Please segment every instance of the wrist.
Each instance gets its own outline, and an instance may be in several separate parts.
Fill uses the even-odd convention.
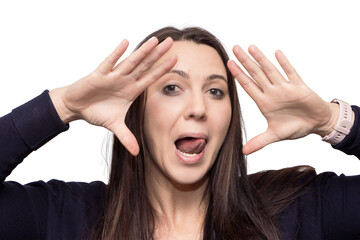
[[[336,125],[339,119],[340,109],[339,105],[337,103],[331,102],[332,103],[328,103],[331,114],[327,121],[317,133],[319,135],[323,138],[328,135],[332,133],[330,132],[333,132],[334,128]]]
[[[335,145],[341,142],[349,133],[353,125],[354,121],[354,114],[350,105],[347,103],[337,99],[332,100],[333,105],[334,103],[338,105],[337,110],[338,114],[337,115],[337,119],[336,124],[332,123],[332,127],[328,130],[333,130],[330,132],[328,132],[328,134],[324,136],[322,140],[329,143],[333,145]]]
[[[67,108],[62,99],[62,97],[64,94],[66,90],[66,87],[60,87],[62,88],[57,88],[50,91],[49,90],[49,95],[54,106],[60,118],[63,122],[65,124],[67,124],[78,119],[79,119],[74,113]]]

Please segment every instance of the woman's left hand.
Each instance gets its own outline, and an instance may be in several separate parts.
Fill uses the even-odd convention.
[[[295,70],[281,51],[276,51],[275,55],[280,65],[287,75],[288,79],[284,78],[278,70],[264,55],[256,46],[249,46],[249,52],[258,64],[257,64],[238,46],[234,46],[233,51],[236,57],[252,78],[246,75],[238,65],[232,60],[228,62],[228,67],[243,88],[255,102],[266,119],[268,123],[268,127],[265,132],[253,138],[246,143],[243,148],[244,154],[250,154],[274,142],[290,139],[296,139],[304,137],[311,133],[315,133],[324,136],[330,133],[333,129],[338,119],[339,109],[338,105],[326,102],[310,89],[302,80]]]

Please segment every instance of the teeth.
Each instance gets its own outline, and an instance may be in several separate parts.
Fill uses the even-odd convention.
[[[191,153],[193,154],[189,153],[187,153],[180,151],[182,150],[177,149],[178,152],[185,156],[192,157],[198,155],[197,153]]]

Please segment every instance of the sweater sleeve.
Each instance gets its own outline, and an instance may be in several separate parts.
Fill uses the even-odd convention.
[[[70,182],[66,183],[58,180],[52,180],[46,183],[42,181],[35,182],[24,185],[11,181],[3,182],[6,178],[17,165],[22,162],[24,158],[60,133],[67,130],[70,126],[64,124],[59,117],[46,89],[42,94],[22,105],[0,119],[0,239],[87,239],[91,231],[93,224],[97,222],[102,213],[105,196],[105,184],[100,181],[89,183]]]
[[[357,106],[352,106],[355,115],[355,119],[353,127],[351,129],[350,133],[345,137],[343,141],[342,141],[338,144],[334,146],[332,146],[336,149],[340,150],[349,155],[354,155],[358,158],[360,159],[360,108]]]
[[[308,236],[303,239],[309,239],[313,236],[317,236],[316,239],[360,239],[360,175],[354,176],[336,175],[335,173],[325,172],[315,177],[314,186],[315,191],[311,191],[300,199],[301,205],[301,216],[302,225],[307,227],[300,233],[304,236]],[[360,159],[360,108],[356,106],[352,106],[355,116],[354,124],[348,136],[341,142],[333,147],[349,155],[354,155]],[[316,228],[322,231],[314,230]]]
[[[28,102],[16,108],[10,113],[0,118],[0,182],[3,182],[6,178],[18,164],[22,162],[25,157],[29,155],[32,151],[36,150],[61,132],[68,130],[69,126],[64,124],[59,117],[48,93],[48,89],[41,94]]]

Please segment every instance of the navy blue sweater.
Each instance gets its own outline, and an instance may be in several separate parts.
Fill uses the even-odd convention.
[[[22,185],[15,182],[5,182],[5,179],[18,164],[22,162],[24,158],[60,133],[67,130],[69,126],[64,124],[58,116],[49,96],[48,91],[44,91],[41,95],[14,110],[0,119],[0,239],[27,239],[87,239],[92,228],[103,213],[106,185],[101,182],[84,183],[74,182],[66,183],[62,181],[52,180],[46,183],[42,181],[34,182],[26,185]],[[283,213],[279,219],[278,226],[284,239],[360,239],[360,176],[338,176],[333,173],[328,172],[317,175],[315,179],[311,184],[311,190],[297,198]],[[349,135],[339,144],[333,147],[346,153],[360,157],[360,107],[352,106],[355,113],[355,123]]]

